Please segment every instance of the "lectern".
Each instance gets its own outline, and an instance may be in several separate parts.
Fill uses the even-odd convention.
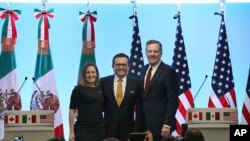
[[[38,111],[5,111],[4,114],[4,120],[5,124],[4,128],[5,132],[5,141],[45,141],[54,136],[54,111],[36,110]]]
[[[229,130],[231,124],[238,124],[238,119],[237,108],[189,108],[187,114],[187,118],[188,128],[198,128],[202,132],[204,136],[206,141],[229,141],[230,135],[229,136],[230,130],[230,128]]]

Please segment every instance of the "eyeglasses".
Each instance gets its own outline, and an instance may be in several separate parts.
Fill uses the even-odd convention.
[[[127,67],[129,65],[125,64],[115,64],[115,67]]]

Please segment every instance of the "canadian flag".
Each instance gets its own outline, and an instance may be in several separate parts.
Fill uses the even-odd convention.
[[[4,122],[5,120],[5,124],[14,124],[19,123],[19,116],[17,115],[5,115]]]
[[[202,120],[203,118],[203,113],[201,112],[189,112],[189,116],[188,114],[189,118],[189,120]]]

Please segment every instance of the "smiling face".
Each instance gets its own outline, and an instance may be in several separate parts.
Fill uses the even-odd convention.
[[[95,82],[98,76],[97,73],[96,68],[93,66],[88,66],[86,69],[85,76],[84,74],[86,84],[89,86],[95,86]]]
[[[127,73],[129,69],[129,65],[128,60],[126,57],[116,57],[114,60],[113,69],[116,75],[120,78],[124,77]]]
[[[154,66],[160,62],[161,60],[162,53],[160,45],[157,43],[151,43],[153,44],[148,44],[146,48],[146,52],[147,58],[149,62],[150,65],[153,66]]]

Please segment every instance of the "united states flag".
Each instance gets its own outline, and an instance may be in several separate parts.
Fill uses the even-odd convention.
[[[230,57],[229,49],[225,24],[223,11],[222,14],[219,14],[222,18],[220,26],[219,35],[217,46],[217,50],[216,55],[214,67],[211,86],[212,86],[212,90],[209,98],[208,107],[215,108],[231,107],[232,108],[237,107],[235,90],[234,89],[234,85],[232,67]]]
[[[184,38],[183,40],[182,32],[180,16],[180,12],[173,18],[178,18],[177,24],[176,35],[175,46],[173,60],[172,66],[175,70],[177,74],[178,78],[179,88],[179,93],[178,91],[179,96],[179,100],[178,107],[176,114],[176,130],[173,134],[181,135],[182,130],[181,126],[184,122],[185,124],[187,110],[188,108],[193,107],[193,97],[191,91],[191,82],[190,78],[189,73],[187,58],[185,51]]]
[[[246,90],[246,95],[243,103],[242,112],[241,120],[241,124],[248,124],[249,126],[250,122],[250,67],[249,69],[248,80]]]
[[[139,79],[141,75],[141,71],[143,66],[144,66],[143,56],[142,52],[141,41],[139,33],[138,20],[137,16],[135,15],[133,15],[129,17],[129,18],[134,20],[134,24],[133,31],[134,31],[133,36],[133,40],[131,45],[132,45],[130,58],[131,64],[131,66],[129,70],[129,75],[133,76],[134,77]]]

